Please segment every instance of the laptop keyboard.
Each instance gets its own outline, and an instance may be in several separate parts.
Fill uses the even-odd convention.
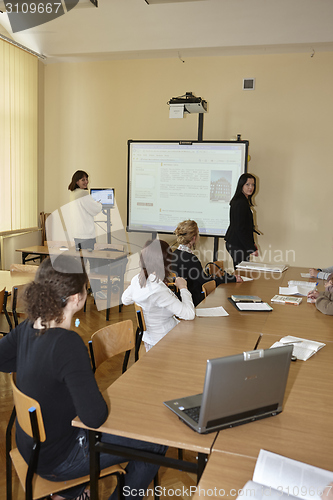
[[[201,406],[196,406],[198,407],[194,407],[186,409],[183,410],[185,414],[198,423],[199,419],[200,412]]]

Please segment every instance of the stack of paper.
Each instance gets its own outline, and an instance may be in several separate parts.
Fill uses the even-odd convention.
[[[271,302],[278,303],[295,305],[299,305],[302,301],[302,298],[300,297],[294,297],[282,295],[275,295],[271,300]]]
[[[238,302],[236,306],[240,311],[271,311],[274,309],[268,304],[263,302],[257,303],[246,303]]]
[[[280,341],[274,343],[270,348],[279,347],[285,345],[293,345],[293,355],[297,357],[297,359],[306,361],[308,359],[313,355],[320,349],[326,345],[326,344],[318,342],[296,337],[292,336],[287,336],[280,339]]]
[[[243,261],[235,267],[238,269],[245,270],[265,271],[270,272],[277,272],[281,273],[287,269],[288,267],[287,265],[267,264],[268,263],[252,262]]]

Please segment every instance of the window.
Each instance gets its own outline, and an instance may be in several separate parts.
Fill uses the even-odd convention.
[[[9,231],[38,226],[37,213],[37,128],[38,106],[38,58],[4,41],[0,39],[0,231]]]

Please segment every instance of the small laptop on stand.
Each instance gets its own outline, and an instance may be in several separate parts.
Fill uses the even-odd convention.
[[[203,393],[163,402],[170,409],[182,420],[193,429],[199,433],[207,433],[243,424],[260,419],[276,415],[281,412],[288,376],[293,346],[288,344],[286,346],[263,350],[261,349],[231,356],[207,360],[206,372]]]

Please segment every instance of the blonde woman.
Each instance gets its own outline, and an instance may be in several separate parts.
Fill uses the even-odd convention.
[[[178,248],[173,252],[172,263],[172,270],[179,276],[183,277],[187,282],[187,286],[192,295],[194,305],[196,306],[203,300],[204,296],[202,292],[202,285],[208,281],[212,280],[211,276],[206,275],[199,260],[193,252],[196,244],[199,238],[199,230],[196,222],[192,220],[186,220],[177,225],[175,232],[177,238]],[[223,277],[219,277],[213,278],[218,286],[223,283],[232,282],[241,282],[242,278],[239,276],[229,275],[228,273],[224,273]]]

